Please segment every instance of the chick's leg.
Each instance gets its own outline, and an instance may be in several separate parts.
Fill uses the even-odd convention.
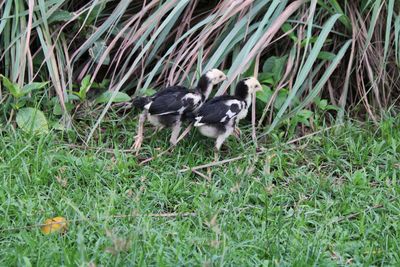
[[[222,145],[227,138],[231,135],[234,130],[234,127],[230,127],[226,129],[225,133],[222,133],[224,134],[218,136],[215,143],[214,156],[215,161],[217,161],[219,157],[219,152],[221,148]]]
[[[238,126],[236,125],[235,124],[234,133],[235,136],[238,140],[242,134],[242,132]]]
[[[219,156],[219,150],[216,148],[214,148],[214,162],[217,162],[219,159],[220,154]]]
[[[178,139],[181,129],[181,121],[178,120],[173,126],[172,128],[172,132],[170,140],[170,144],[173,146],[175,146],[177,143]]]
[[[214,160],[215,162],[219,160],[219,155],[220,149],[222,145],[226,138],[226,136],[225,135],[221,135],[219,136],[218,136],[215,143],[214,152]]]
[[[134,142],[133,148],[136,152],[137,155],[141,147],[143,140],[144,124],[146,119],[147,113],[146,109],[144,112],[140,114],[138,123],[138,127],[137,134],[135,138],[135,144]]]

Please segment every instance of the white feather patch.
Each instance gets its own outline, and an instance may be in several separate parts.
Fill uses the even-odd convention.
[[[218,131],[215,127],[208,125],[204,125],[200,127],[199,130],[202,135],[212,138],[217,138],[218,136]]]
[[[248,110],[249,109],[245,108],[243,109],[239,112],[239,113],[237,117],[238,117],[238,120],[240,120],[246,117],[248,112]]]
[[[168,111],[163,113],[157,114],[159,116],[166,115],[178,112],[176,111]],[[179,113],[179,110],[178,111]]]
[[[231,118],[237,114],[235,113],[230,110],[227,110],[229,111],[225,114],[230,118]]]
[[[178,111],[179,114],[183,114],[183,112],[184,112],[186,108],[184,107],[185,106],[181,107]]]
[[[190,93],[189,93],[185,95],[183,99],[192,99],[195,106],[197,104],[201,101],[201,96],[196,94]]]
[[[198,127],[204,125],[204,123],[200,123],[200,122],[203,117],[201,116],[195,118],[196,122],[194,124],[195,127]]]
[[[239,106],[240,108],[241,104],[241,101],[237,100],[227,100],[225,103],[225,105],[230,106],[235,104]]]
[[[157,116],[152,115],[148,114],[147,117],[148,121],[153,125],[157,127],[163,126],[159,120],[159,117]]]
[[[152,102],[150,102],[143,107],[147,110],[149,110],[150,106],[151,106]]]

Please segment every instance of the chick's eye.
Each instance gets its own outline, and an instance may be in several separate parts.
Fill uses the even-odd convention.
[[[222,78],[224,76],[220,75],[219,78]]]

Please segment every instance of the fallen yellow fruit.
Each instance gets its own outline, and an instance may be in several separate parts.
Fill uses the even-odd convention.
[[[62,233],[66,231],[67,229],[67,222],[65,218],[63,217],[53,217],[55,218],[47,219],[44,223],[44,224],[41,228],[42,233],[47,235],[48,234],[55,232],[60,232]]]

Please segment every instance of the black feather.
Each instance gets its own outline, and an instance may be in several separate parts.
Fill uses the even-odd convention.
[[[239,81],[235,89],[235,96],[240,99],[243,100],[248,96],[249,90],[248,86],[245,83],[246,79]]]
[[[208,124],[224,124],[228,122],[231,118],[226,118],[226,120],[222,121],[227,115],[228,112],[234,114],[233,117],[236,117],[240,111],[240,106],[237,104],[226,105],[224,101],[233,100],[237,100],[235,97],[227,95],[217,97],[206,103],[202,106],[197,114],[198,117],[203,117],[197,122]]]
[[[200,91],[204,93],[206,91],[210,81],[208,77],[207,78],[206,74],[203,74],[200,78],[197,84],[197,88],[201,90]]]
[[[195,117],[197,116],[197,112],[193,111],[187,111],[189,112],[184,112],[186,113],[182,114],[182,120],[184,120],[190,122],[195,122]]]
[[[205,105],[210,105],[218,102],[230,100],[236,100],[235,96],[227,95],[220,95],[222,96],[218,96],[213,98],[205,103]]]
[[[144,106],[148,104],[151,100],[151,98],[149,97],[136,97],[134,100],[133,98],[132,105],[135,107],[139,109],[144,109]]]
[[[186,93],[190,90],[189,89],[183,86],[170,86],[160,90],[152,96],[150,97],[153,99],[154,99],[161,96],[169,94],[173,94],[179,92]]]
[[[170,113],[172,114],[179,111],[178,110],[183,106],[182,98],[189,92],[183,92],[178,91],[174,92],[170,92],[169,94],[164,94],[160,96],[155,97],[149,109],[149,113],[153,115],[157,115],[161,114]]]

